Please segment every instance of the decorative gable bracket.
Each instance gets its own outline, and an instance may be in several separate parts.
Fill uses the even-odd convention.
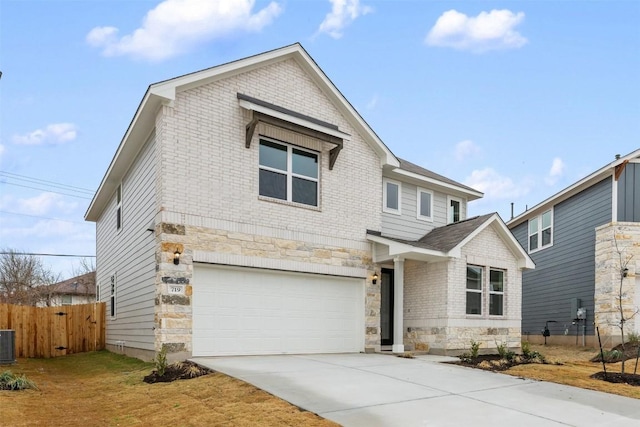
[[[344,140],[350,140],[350,135],[340,131],[337,126],[303,114],[238,93],[237,95],[241,107],[253,112],[252,120],[246,126],[245,143],[245,147],[249,149],[258,123],[261,122],[298,133],[330,143],[336,146],[329,151],[329,169],[332,170],[337,159],[339,153],[342,149]]]

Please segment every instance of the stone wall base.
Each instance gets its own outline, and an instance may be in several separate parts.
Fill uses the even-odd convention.
[[[547,345],[555,345],[592,348],[598,348],[599,345],[597,336],[591,335],[585,336],[585,345],[583,346],[583,336],[578,336],[578,342],[576,345],[576,336],[567,335],[569,336],[560,335],[552,336],[554,335],[547,337]],[[620,336],[602,335],[601,338],[603,348],[608,350],[621,343]],[[544,345],[544,338],[541,334],[531,335],[532,336],[523,335],[522,340],[533,344]]]
[[[521,339],[520,328],[498,328],[476,327],[410,327],[405,331],[404,342],[406,349],[413,351],[427,351],[431,354],[444,355],[458,355],[470,350],[472,341],[480,343],[479,354],[493,354],[497,352],[498,345],[504,345],[512,351],[519,352],[521,347]]]
[[[106,349],[112,353],[121,354],[130,357],[137,358],[146,362],[152,362],[154,359],[156,354],[155,351],[136,348],[110,344],[106,344]]]

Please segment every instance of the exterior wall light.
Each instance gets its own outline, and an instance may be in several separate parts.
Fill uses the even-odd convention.
[[[177,250],[174,252],[173,263],[176,265],[178,265],[180,261],[180,257],[181,253]]]
[[[623,277],[627,277],[628,275],[629,268],[628,270],[628,268],[624,268],[622,271]]]
[[[374,272],[373,276],[372,277],[372,284],[377,284],[377,281],[379,277],[377,273],[378,272]]]

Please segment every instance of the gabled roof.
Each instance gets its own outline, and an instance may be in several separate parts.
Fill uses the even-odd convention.
[[[540,214],[561,202],[575,195],[596,184],[606,178],[614,175],[617,167],[624,167],[625,164],[634,159],[640,157],[640,148],[611,162],[598,170],[548,198],[507,222],[507,227],[512,228]]]
[[[303,69],[379,156],[382,166],[399,167],[399,161],[380,139],[298,42],[291,45],[203,70],[153,84],[149,86],[131,122],[85,215],[85,220],[97,221],[120,182],[134,161],[136,156],[154,129],[157,111],[163,105],[171,105],[176,98],[176,93],[282,61],[293,59]]]
[[[456,192],[463,193],[469,201],[478,199],[483,197],[483,193],[465,185],[443,176],[403,159],[399,158],[400,167],[392,171],[404,177],[411,177],[416,178],[419,180],[442,188],[444,192],[448,193],[452,190]]]
[[[51,285],[52,294],[65,295],[96,295],[96,289],[95,278],[96,273],[94,271],[59,282],[55,284]]]
[[[389,250],[388,257],[402,256],[412,259],[431,261],[440,261],[447,258],[459,258],[463,247],[485,229],[492,225],[505,244],[516,256],[519,268],[534,269],[535,265],[532,260],[516,239],[497,213],[491,213],[433,229],[418,240],[407,240],[384,236],[379,232],[367,230],[367,236],[368,240],[387,246]]]

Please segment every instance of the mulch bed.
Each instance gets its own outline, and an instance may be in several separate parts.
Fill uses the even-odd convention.
[[[607,372],[606,374],[602,371],[601,371],[591,375],[591,378],[607,381],[613,383],[619,383],[628,384],[632,386],[640,386],[640,375],[636,374],[627,373],[623,374],[618,372]]]
[[[547,363],[542,361],[528,359],[521,356],[517,356],[511,360],[507,360],[496,354],[489,354],[485,355],[479,355],[475,358],[464,358],[458,361],[448,363],[479,369],[497,372],[504,371],[510,368],[518,365],[534,363]]]
[[[167,366],[165,370],[164,374],[160,375],[156,369],[150,374],[144,377],[143,382],[151,384],[161,382],[171,382],[176,380],[196,378],[214,372],[209,369],[196,364],[190,361],[185,361],[183,362],[177,362]]]
[[[622,361],[622,345],[620,344],[613,348],[609,351],[604,351],[604,357],[605,363],[614,363]],[[624,359],[627,360],[632,359],[636,359],[639,353],[640,343],[625,343]],[[602,358],[600,352],[591,359],[591,362],[601,362]]]

